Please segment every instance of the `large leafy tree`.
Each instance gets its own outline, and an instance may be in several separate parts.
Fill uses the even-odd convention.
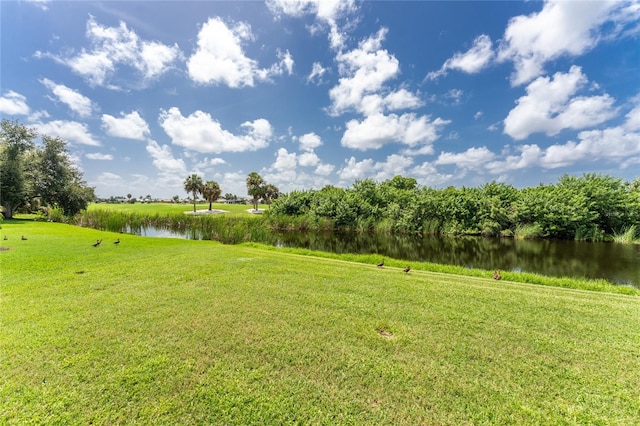
[[[2,122],[0,157],[0,181],[2,185],[0,192],[6,217],[12,217],[18,207],[40,204],[61,209],[65,215],[71,216],[86,208],[89,202],[95,199],[94,189],[88,186],[82,178],[82,174],[70,160],[65,140],[42,135],[42,146],[36,146],[32,140],[37,136],[35,131],[17,123],[4,120]]]
[[[260,198],[264,196],[265,190],[265,182],[263,178],[256,172],[251,172],[246,179],[248,195],[252,196],[253,202],[254,210],[258,210],[258,202]]]
[[[192,175],[188,177],[184,182],[184,188],[187,193],[191,193],[193,196],[193,211],[196,212],[197,195],[202,192],[203,185],[203,181],[201,177],[196,174],[192,174]]]
[[[65,215],[73,215],[86,208],[95,197],[93,188],[88,187],[80,172],[72,163],[67,153],[66,142],[59,138],[42,136],[43,147],[35,153],[37,163],[34,175],[34,195],[40,198],[43,204],[61,208]]]
[[[218,183],[214,181],[207,181],[202,188],[202,194],[209,203],[209,210],[212,210],[212,204],[213,200],[217,200],[220,196],[222,192],[220,187]]]
[[[4,209],[3,213],[6,218],[12,218],[15,211],[24,204],[28,199],[29,188],[26,157],[28,152],[34,149],[34,144],[33,140],[37,137],[36,131],[14,122],[5,119],[1,121],[0,136],[0,203]]]

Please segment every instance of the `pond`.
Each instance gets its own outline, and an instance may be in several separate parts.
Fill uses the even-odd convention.
[[[338,253],[376,253],[380,256],[418,262],[429,262],[492,270],[496,269],[536,273],[549,276],[568,277],[601,278],[620,285],[627,285],[640,288],[640,245],[605,242],[589,242],[566,240],[518,240],[509,238],[451,237],[432,235],[421,237],[360,233],[314,232],[278,232],[269,234],[268,241],[255,241],[282,247],[292,247]],[[135,233],[146,236],[201,239],[197,231],[189,230],[184,233],[153,228],[145,228]]]

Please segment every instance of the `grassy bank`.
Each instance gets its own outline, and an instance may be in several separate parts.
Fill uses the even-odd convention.
[[[383,268],[347,259],[319,258],[246,245],[227,246],[207,241],[135,237],[54,223],[4,221],[0,233],[10,238],[0,241],[1,289],[0,424],[455,424],[635,424],[640,410],[640,334],[640,297],[548,287],[420,270],[405,274],[391,263]],[[98,239],[104,240],[98,248],[91,245]]]

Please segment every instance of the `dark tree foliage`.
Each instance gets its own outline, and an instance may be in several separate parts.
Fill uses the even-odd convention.
[[[270,214],[276,221],[279,216],[283,222],[290,218],[303,218],[307,224],[326,224],[329,220],[335,229],[372,229],[402,233],[437,233],[497,236],[514,234],[520,226],[532,226],[544,237],[598,240],[624,230],[633,225],[640,226],[640,178],[628,183],[609,176],[586,173],[583,177],[562,176],[556,185],[543,185],[519,190],[508,184],[490,182],[478,188],[454,187],[439,189],[418,186],[415,179],[397,176],[380,184],[368,179],[355,182],[351,188],[344,189],[328,186],[320,190],[295,191],[282,196],[272,204]]]
[[[20,206],[29,206],[32,210],[37,206],[60,208],[64,215],[71,216],[86,208],[89,202],[95,199],[94,189],[88,186],[82,178],[82,174],[70,160],[65,142],[59,138],[42,135],[42,145],[36,145],[33,141],[37,136],[36,131],[18,123],[3,120],[0,136],[0,195],[5,217],[11,217]]]
[[[6,218],[12,218],[17,209],[26,203],[29,197],[29,183],[27,177],[27,170],[26,153],[34,149],[34,144],[33,140],[37,137],[36,131],[9,120],[2,120],[0,134],[0,203],[3,209],[3,213]]]

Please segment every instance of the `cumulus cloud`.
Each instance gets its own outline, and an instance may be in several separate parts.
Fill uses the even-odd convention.
[[[216,17],[208,20],[201,28],[198,34],[197,48],[194,54],[187,61],[188,72],[191,79],[200,84],[224,84],[233,88],[255,85],[256,80],[268,80],[273,76],[282,74],[286,71],[290,75],[293,71],[294,61],[289,51],[276,51],[279,61],[269,68],[265,69],[260,69],[256,60],[249,58],[244,52],[243,43],[255,40],[250,25],[245,22],[240,22],[230,26],[220,18]]]
[[[511,19],[505,31],[497,56],[499,61],[513,61],[515,70],[511,77],[511,82],[514,86],[524,84],[543,74],[545,64],[562,56],[578,56],[590,50],[602,40],[621,33],[630,26],[636,26],[640,15],[640,9],[635,1],[575,1],[552,0],[545,2],[542,11],[526,16],[518,16]]]
[[[189,116],[184,117],[178,108],[174,107],[167,111],[162,110],[159,117],[160,124],[164,130],[172,139],[172,143],[197,152],[206,153],[236,152],[253,151],[266,147],[272,137],[272,129],[270,123],[264,119],[259,119],[242,123],[241,127],[245,130],[245,134],[236,135],[222,128],[221,124],[207,113],[198,110]]]
[[[356,10],[355,0],[267,0],[266,4],[274,16],[278,19],[283,15],[295,17],[300,17],[310,15],[314,16],[320,27],[328,27],[329,31],[328,34],[330,45],[333,49],[339,49],[343,47],[346,36],[339,22],[346,18]],[[313,27],[311,31],[318,31],[318,27]]]
[[[315,133],[311,132],[303,135],[299,139],[300,148],[305,151],[309,151],[314,149],[322,145],[322,141],[320,137]]]
[[[58,137],[67,142],[92,146],[101,146],[100,142],[95,139],[90,133],[86,124],[73,121],[57,120],[56,120],[45,123],[37,123],[33,125],[40,135],[46,135],[52,137]]]
[[[88,159],[97,160],[113,160],[113,155],[109,154],[95,153],[88,153],[85,155]]]
[[[578,142],[570,141],[564,144],[557,144],[549,146],[542,155],[540,159],[540,165],[545,168],[555,168],[570,165],[580,161],[613,160],[623,160],[633,156],[640,155],[640,133],[626,131],[622,126],[598,130],[581,131],[578,135]]]
[[[430,144],[439,138],[439,132],[443,126],[449,123],[449,121],[438,118],[430,122],[427,116],[418,117],[410,112],[402,115],[392,114],[388,115],[378,114],[369,116],[360,121],[354,119],[347,122],[345,131],[341,141],[342,146],[360,150],[377,149],[391,142],[398,142],[412,147],[421,144]]]
[[[528,85],[526,89],[527,94],[518,99],[516,107],[510,111],[504,122],[504,133],[517,140],[525,139],[532,133],[541,132],[551,136],[557,134],[564,129],[580,129],[597,125],[615,116],[614,99],[607,94],[595,96],[573,96],[587,84],[587,79],[578,66],[572,66],[568,73],[555,73],[552,78],[546,77],[539,77]]]
[[[366,100],[362,101],[366,95],[375,94],[383,89],[387,81],[397,76],[399,72],[399,63],[397,59],[382,48],[382,41],[386,38],[387,29],[382,28],[378,33],[360,42],[358,48],[337,55],[336,59],[341,77],[338,84],[330,90],[329,95],[332,102],[330,112],[334,115],[353,110],[363,112],[372,108],[365,108]]]
[[[26,97],[14,91],[7,91],[0,99],[0,113],[8,115],[26,115],[30,113],[30,109],[26,102]]]
[[[446,76],[449,70],[456,70],[464,72],[468,74],[474,74],[479,72],[490,64],[494,57],[492,42],[489,36],[485,35],[480,35],[474,40],[473,45],[468,51],[463,53],[459,52],[455,53],[452,57],[447,60],[438,71],[428,73],[426,78],[430,80],[434,80],[442,76]]]
[[[453,164],[459,167],[468,169],[483,170],[486,164],[495,159],[495,154],[485,147],[476,148],[475,146],[461,153],[442,152],[434,163],[436,165],[446,165]]]
[[[352,183],[356,180],[371,178],[377,181],[383,181],[392,178],[397,175],[406,175],[408,169],[413,163],[413,159],[409,157],[397,154],[393,154],[385,158],[385,161],[375,161],[369,158],[358,162],[354,157],[350,157],[345,163],[342,169],[337,172],[340,180],[343,185]]]
[[[169,46],[160,43],[141,40],[135,32],[129,29],[125,23],[121,21],[119,27],[106,27],[97,23],[94,17],[89,17],[86,28],[86,36],[92,46],[88,49],[83,48],[80,52],[58,55],[46,52],[36,52],[35,57],[48,57],[63,65],[70,67],[72,71],[81,76],[92,85],[118,88],[116,75],[121,66],[135,70],[141,79],[136,83],[145,86],[158,78],[172,68],[175,62],[181,59],[182,55],[177,45]]]
[[[174,157],[169,146],[165,145],[160,146],[156,141],[149,140],[146,149],[153,159],[153,165],[164,174],[170,174],[182,176],[186,175],[186,167],[183,159],[179,159]]]
[[[126,114],[123,112],[120,113],[120,119],[107,114],[102,114],[102,127],[108,135],[116,137],[138,140],[144,140],[150,133],[149,127],[145,120],[141,117],[137,111]]]
[[[88,117],[92,114],[94,107],[92,101],[87,97],[83,95],[79,92],[68,87],[62,84],[57,84],[46,78],[44,78],[39,81],[52,92],[56,97],[56,99],[68,106],[75,113],[84,118]]]

